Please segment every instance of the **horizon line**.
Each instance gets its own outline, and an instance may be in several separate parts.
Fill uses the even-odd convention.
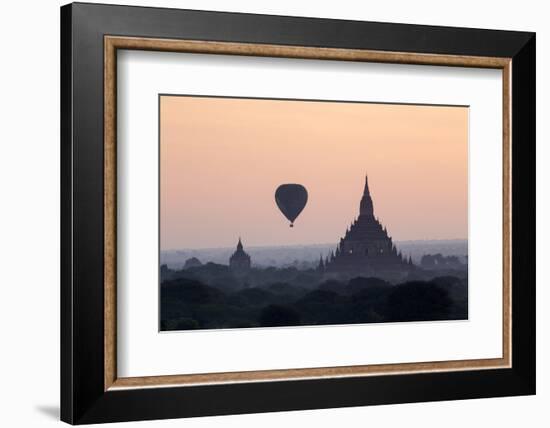
[[[336,245],[337,243],[326,242],[324,243],[298,244],[285,244],[263,245],[247,245],[243,242],[243,247],[248,248],[262,248],[285,247],[298,247],[315,246]],[[417,239],[397,240],[393,240],[394,243],[421,242],[454,241],[468,241],[468,238],[429,238],[427,239]],[[205,247],[186,247],[163,249],[161,247],[160,251],[169,252],[169,251],[198,250],[211,250],[232,249],[237,245],[235,244],[231,246]]]

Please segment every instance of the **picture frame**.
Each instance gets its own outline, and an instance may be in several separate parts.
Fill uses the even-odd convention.
[[[535,33],[214,12],[74,3],[61,7],[61,420],[76,424],[355,406],[535,394]],[[502,172],[503,223],[502,346],[502,357],[463,360],[239,371],[133,377],[120,377],[117,373],[117,209],[117,65],[117,54],[120,50],[356,62],[498,69],[502,71]]]

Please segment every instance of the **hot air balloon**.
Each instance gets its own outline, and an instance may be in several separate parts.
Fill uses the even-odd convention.
[[[304,208],[308,199],[308,194],[306,188],[299,184],[281,184],[276,190],[275,195],[275,199],[278,207],[285,217],[291,222],[289,227],[293,227],[293,223]]]

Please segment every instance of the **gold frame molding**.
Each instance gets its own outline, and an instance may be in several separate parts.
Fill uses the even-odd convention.
[[[511,349],[511,209],[511,58],[447,55],[291,46],[128,37],[104,36],[104,387],[105,391],[113,389],[176,386],[193,386],[191,385],[321,378],[352,377],[384,374],[388,375],[410,373],[509,368],[512,360]],[[121,378],[117,377],[116,356],[116,226],[116,176],[116,102],[117,60],[116,53],[118,49],[273,57],[410,64],[452,66],[501,69],[503,81],[503,284],[503,345],[502,358],[391,364],[234,372]]]

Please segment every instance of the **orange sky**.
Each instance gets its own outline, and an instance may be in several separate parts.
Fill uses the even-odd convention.
[[[245,245],[287,245],[337,242],[358,212],[365,174],[368,173],[375,213],[395,240],[467,238],[468,152],[468,107],[417,106],[351,103],[162,96],[160,109],[161,249],[221,247],[234,246],[240,235]],[[300,183],[308,189],[308,203],[292,228],[277,208],[274,198],[275,189],[282,183]]]

